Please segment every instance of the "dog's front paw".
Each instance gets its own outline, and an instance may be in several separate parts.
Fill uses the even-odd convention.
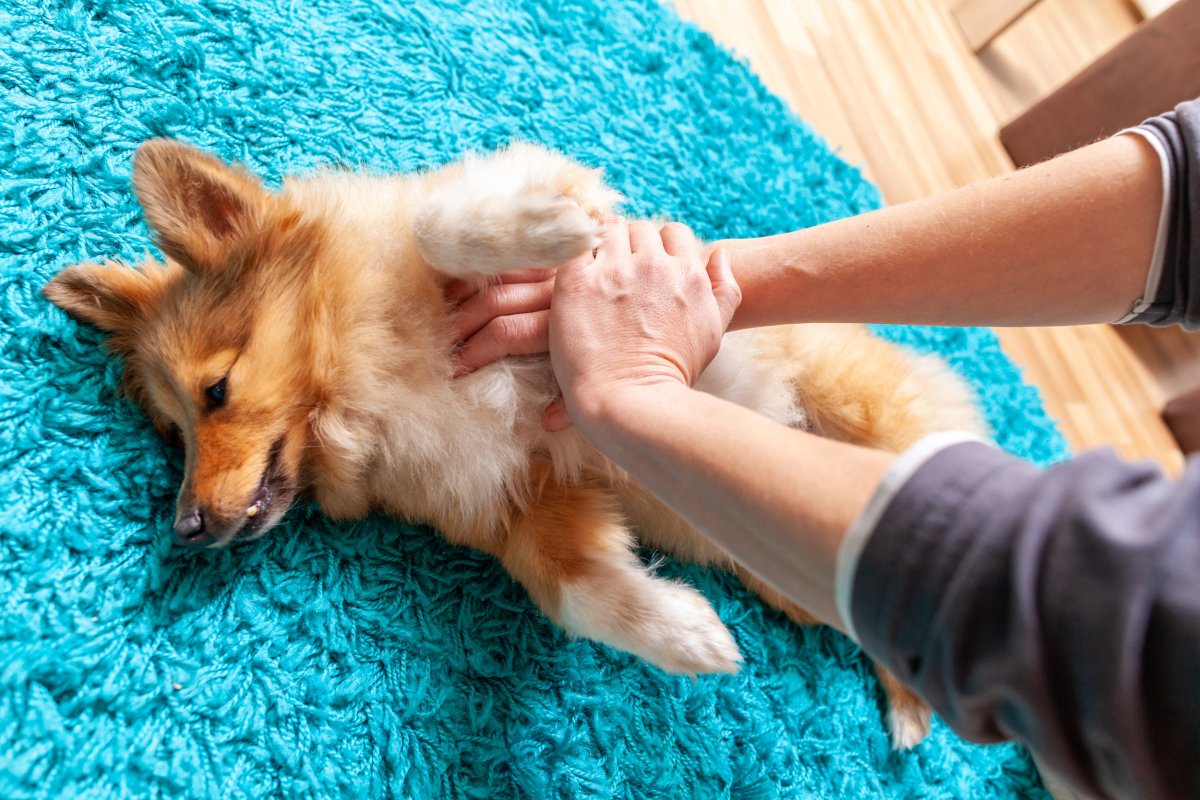
[[[472,155],[430,178],[428,191],[419,201],[412,220],[418,248],[428,264],[439,271],[458,277],[497,274],[521,268],[553,268],[592,250],[599,245],[599,225],[621,196],[604,185],[602,174],[535,145],[520,144],[487,156]]]
[[[599,246],[599,224],[568,197],[544,190],[529,189],[505,199],[503,207],[495,207],[485,200],[469,203],[469,198],[462,198],[457,206],[434,202],[427,203],[415,221],[417,240],[423,258],[438,271],[460,276],[497,274],[524,268],[554,268]]]
[[[518,197],[513,210],[515,230],[513,241],[514,248],[522,254],[521,259],[525,266],[542,267],[558,266],[573,258],[592,251],[600,245],[599,224],[572,199],[564,195],[531,191]]]

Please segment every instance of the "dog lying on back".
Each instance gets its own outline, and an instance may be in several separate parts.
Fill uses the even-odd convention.
[[[134,187],[166,263],[80,265],[65,269],[44,288],[48,298],[78,319],[109,332],[108,346],[125,358],[124,387],[162,433],[181,437],[187,458],[173,531],[177,543],[215,548],[261,536],[278,523],[298,495],[312,496],[333,519],[359,518],[374,510],[436,526],[448,541],[494,554],[550,617],[569,632],[636,654],[671,673],[734,672],[740,659],[736,644],[705,598],[689,586],[655,577],[635,556],[633,529],[644,543],[689,561],[731,569],[751,589],[802,625],[813,619],[759,581],[604,459],[573,429],[549,434],[540,428],[540,411],[558,393],[547,357],[510,358],[455,379],[453,313],[441,290],[455,277],[479,280],[517,268],[556,266],[598,246],[598,225],[620,198],[591,170],[539,147],[521,144],[488,156],[470,156],[437,172],[392,178],[332,172],[287,181],[272,193],[250,174],[181,143],[158,139],[141,145],[134,159]],[[938,429],[983,430],[966,387],[936,359],[911,355],[874,338],[859,326],[807,325],[731,333],[696,387],[831,438],[896,451]],[[929,709],[880,669],[891,704],[888,723],[896,747],[911,747],[928,732]]]

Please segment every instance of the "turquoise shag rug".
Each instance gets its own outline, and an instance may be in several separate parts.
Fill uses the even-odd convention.
[[[889,751],[877,682],[856,646],[826,629],[796,629],[722,574],[669,564],[663,570],[699,585],[732,630],[747,661],[741,674],[692,680],[664,675],[629,656],[560,634],[490,558],[444,544],[433,532],[383,519],[333,526],[314,508],[301,508],[268,540],[210,555],[172,549],[168,536],[181,459],[117,391],[121,364],[103,353],[98,332],[75,325],[38,293],[55,271],[82,258],[141,255],[150,243],[128,184],[132,152],[146,137],[174,136],[199,144],[270,177],[333,163],[400,172],[438,165],[471,148],[490,149],[517,138],[541,141],[606,170],[634,214],[673,216],[707,237],[763,235],[862,212],[879,204],[878,193],[767,91],[748,69],[654,0],[479,1],[429,0],[198,0],[194,2],[14,0],[0,10],[0,702],[1,797],[802,798],[995,798],[1044,796],[1027,754],[1015,746],[981,747],[962,742],[942,724],[912,753]],[[881,335],[944,355],[975,383],[1002,446],[1039,463],[1061,458],[1065,445],[989,331],[886,328]]]

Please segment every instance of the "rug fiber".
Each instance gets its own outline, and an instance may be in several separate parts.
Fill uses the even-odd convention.
[[[55,271],[84,258],[139,257],[151,244],[128,184],[132,152],[147,137],[172,136],[200,145],[268,177],[329,164],[408,172],[519,138],[542,142],[605,169],[634,214],[675,217],[706,237],[759,235],[807,226],[874,208],[878,192],[763,88],[749,70],[654,0],[311,0],[14,1],[0,9],[0,723],[0,797],[804,798],[898,797],[975,798],[1044,796],[1027,755],[1019,747],[967,745],[938,722],[930,739],[909,753],[891,753],[882,723],[882,699],[869,665],[852,643],[825,629],[798,630],[722,574],[667,563],[663,571],[695,582],[732,630],[747,661],[741,674],[692,680],[667,676],[627,655],[561,635],[496,564],[480,554],[447,546],[431,531],[381,519],[334,526],[314,508],[299,508],[265,541],[214,553],[181,552],[167,541],[181,456],[160,442],[141,413],[117,393],[121,364],[103,353],[100,334],[72,322],[38,293]],[[881,335],[944,355],[976,385],[1001,446],[1043,464],[1064,455],[1063,441],[988,331],[884,328]]]

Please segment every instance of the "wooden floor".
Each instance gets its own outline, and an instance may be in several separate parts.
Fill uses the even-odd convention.
[[[997,136],[1000,127],[1134,30],[1141,17],[1128,0],[1043,0],[979,54],[972,53],[949,11],[958,0],[674,0],[678,11],[749,62],[764,81],[852,163],[861,166],[892,204],[927,196],[1013,170]],[[1177,390],[1200,385],[1200,348],[1195,337],[1172,331],[1122,330],[1100,325],[1071,328],[998,330],[1005,350],[1024,370],[1027,380],[1041,389],[1047,407],[1076,451],[1111,444],[1129,458],[1153,458],[1174,474],[1184,460],[1159,415],[1163,401]]]

